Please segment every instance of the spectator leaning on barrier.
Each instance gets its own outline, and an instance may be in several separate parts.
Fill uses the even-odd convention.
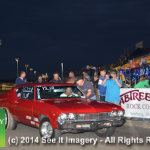
[[[76,81],[77,84],[80,89],[85,93],[87,99],[88,98],[92,100],[96,100],[96,98],[92,84],[88,81],[83,80],[81,77],[78,77]]]
[[[22,84],[28,83],[27,79],[25,78],[26,74],[23,70],[20,74],[20,77],[17,78],[15,82],[16,86]]]
[[[46,82],[42,77],[42,75],[38,75],[38,80],[35,81],[35,83],[46,83]]]
[[[133,87],[136,88],[150,88],[149,83],[149,82],[148,78],[144,75],[143,74],[140,78],[139,82]]]
[[[56,72],[52,75],[55,77],[51,80],[50,81],[50,82],[57,83],[62,83],[62,82],[59,78],[59,74],[60,73]]]
[[[74,77],[74,72],[72,71],[69,72],[69,77],[70,77],[67,81],[67,83],[75,83],[76,79],[75,75]]]
[[[116,78],[117,74],[116,70],[111,70],[110,74],[110,78],[109,76],[106,76],[106,78],[102,83],[102,85],[106,85],[106,94],[105,101],[113,103],[119,105],[120,101],[120,89],[122,86],[122,81]]]
[[[99,96],[100,94],[100,101],[105,101],[106,91],[106,86],[102,85],[102,83],[106,78],[106,70],[105,69],[101,69],[100,71],[100,75],[98,83],[98,89],[100,92]]]

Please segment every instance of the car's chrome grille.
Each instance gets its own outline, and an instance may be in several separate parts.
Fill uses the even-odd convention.
[[[109,118],[110,118],[110,112],[105,112],[107,113],[95,113],[91,114],[93,113],[89,114],[76,114],[75,122],[76,120],[77,122],[80,121],[96,121],[105,120]]]

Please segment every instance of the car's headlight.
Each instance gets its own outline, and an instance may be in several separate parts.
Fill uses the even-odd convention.
[[[60,119],[62,120],[66,120],[67,118],[67,114],[64,113],[60,115]]]
[[[118,111],[118,116],[124,116],[124,112],[125,113],[123,110],[119,110],[121,111]]]
[[[68,118],[71,120],[75,119],[76,115],[73,113],[69,113]]]
[[[110,115],[112,117],[116,117],[117,115],[117,111],[112,111]]]

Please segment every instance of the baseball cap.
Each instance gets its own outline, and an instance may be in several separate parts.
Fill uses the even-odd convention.
[[[94,76],[95,77],[99,77],[96,73]]]
[[[89,81],[90,79],[90,77],[86,72],[83,77],[84,78],[88,79]]]
[[[76,82],[82,79],[82,78],[83,77],[80,76],[76,77]]]
[[[111,69],[110,74],[117,74],[117,71],[116,70],[112,70]]]

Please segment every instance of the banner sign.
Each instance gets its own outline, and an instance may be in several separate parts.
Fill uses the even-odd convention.
[[[134,61],[132,60],[131,59],[130,63],[128,63],[122,66],[119,66],[113,69],[119,69],[123,68],[126,69],[130,69],[138,67],[142,67],[141,66],[144,58],[146,62],[146,63],[150,63],[150,56],[148,56]]]
[[[5,147],[5,110],[4,109],[0,109],[0,147]]]
[[[150,118],[150,89],[148,88],[141,88],[137,89],[131,88],[122,88],[120,91],[120,98],[121,106],[125,111],[125,117],[131,117],[146,118]]]

